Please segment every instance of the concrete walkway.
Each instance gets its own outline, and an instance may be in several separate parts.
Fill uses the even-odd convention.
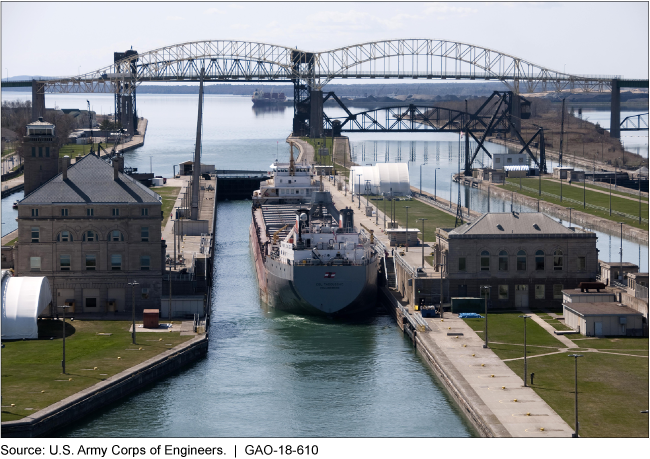
[[[538,316],[528,310],[522,310],[522,313],[530,316],[533,321],[539,325],[545,330],[552,336],[563,344],[569,348],[575,348],[580,347],[573,342],[573,341],[566,337],[562,335],[556,335],[554,332],[556,329]]]

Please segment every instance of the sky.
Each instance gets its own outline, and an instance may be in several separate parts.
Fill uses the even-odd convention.
[[[454,40],[500,51],[555,70],[576,74],[620,75],[626,78],[648,78],[648,2],[535,2],[531,3],[395,2],[235,2],[231,3],[149,2],[2,2],[2,78],[24,75],[63,76],[89,72],[111,65],[114,51],[124,51],[132,47],[140,53],[168,45],[208,39],[241,40],[276,44],[308,51],[323,51],[366,42],[400,38],[424,38]]]

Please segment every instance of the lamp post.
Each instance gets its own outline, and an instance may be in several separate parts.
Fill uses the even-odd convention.
[[[609,184],[610,184],[609,191],[609,216],[611,216],[611,179],[610,177]]]
[[[436,193],[437,183],[437,170],[441,169],[439,167],[434,169],[434,201],[437,201]]]
[[[573,438],[578,438],[579,431],[578,412],[578,394],[577,371],[577,357],[583,357],[583,355],[576,354],[572,354],[568,356],[574,358],[575,366],[575,431],[572,435]]]
[[[622,283],[623,277],[623,264],[622,266],[623,260],[623,248],[622,244],[623,238],[622,239],[623,231],[623,222],[620,222],[620,250],[619,248],[620,256],[620,262],[619,279]]]
[[[406,252],[408,252],[409,233],[409,229],[408,214],[408,209],[411,207],[409,206],[404,206],[404,207],[406,210]]]
[[[425,248],[424,243],[425,239],[424,238],[424,224],[425,220],[428,220],[425,218],[420,218],[416,220],[421,220],[422,222],[422,269],[424,269],[424,252]]]
[[[587,208],[586,207],[586,175],[583,180],[583,209]]]
[[[524,387],[527,387],[527,358],[526,341],[527,336],[526,331],[526,319],[530,318],[530,316],[526,315],[520,315],[517,317],[525,319],[524,320],[524,379]]]
[[[420,186],[420,195],[422,195],[422,166],[425,164],[421,164],[420,167],[420,178],[419,182]]]
[[[488,309],[488,299],[490,292],[491,286],[487,285],[481,287],[485,290],[487,290],[487,294],[485,296],[485,325],[484,329],[485,339],[485,343],[482,348],[488,348],[488,323],[487,319]]]
[[[390,218],[391,228],[393,228],[393,201],[392,190],[392,186],[390,189],[390,213],[391,211]]]
[[[63,331],[62,352],[62,373],[64,374],[66,373],[65,368],[65,335],[66,337],[65,328],[65,310],[71,307],[72,306],[66,305],[62,305],[57,308],[61,308],[63,312],[62,320],[63,324]]]
[[[453,178],[453,174],[451,174],[450,177],[450,196],[449,205],[451,211],[452,205],[452,188]]]
[[[357,174],[357,175],[359,178],[359,186],[357,191],[358,203],[359,204],[358,207],[360,210],[361,198],[361,190],[360,185],[361,175],[363,174]]]
[[[131,283],[127,283],[127,285],[131,286],[132,294],[132,343],[136,345],[136,339],[135,318],[135,299],[134,290],[135,286],[140,284],[136,281],[134,279]]]

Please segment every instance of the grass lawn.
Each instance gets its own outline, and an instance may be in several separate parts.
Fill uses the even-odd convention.
[[[59,153],[59,157],[62,157],[66,155],[70,156],[70,159],[81,155],[82,156],[88,154],[90,151],[90,145],[82,145],[70,144],[64,146],[60,148]],[[98,150],[98,145],[101,145],[104,149],[108,150],[112,148],[112,144],[108,144],[103,142],[99,144],[96,143],[92,145],[95,152]]]
[[[586,437],[648,437],[648,416],[639,412],[648,407],[648,338],[615,338],[585,339],[580,335],[565,335],[582,348],[600,349],[606,352],[628,353],[643,356],[638,357],[579,351],[584,357],[578,359],[578,380],[580,435]],[[535,373],[533,388],[570,426],[574,426],[574,359],[567,356],[577,351],[567,349],[564,353],[540,356],[528,360],[528,373]],[[488,314],[488,328],[490,347],[501,360],[523,357],[523,319],[517,317],[520,312],[507,312]],[[527,356],[549,353],[565,346],[533,321],[527,321]],[[522,376],[524,365],[523,358],[505,362],[516,374]],[[464,319],[480,336],[484,327],[484,319]],[[555,322],[547,314],[541,313],[542,318]],[[550,345],[557,349],[541,347]]]
[[[161,187],[151,187],[152,190],[161,195],[162,199],[162,209],[164,217],[161,224],[164,228],[169,218],[171,211],[175,202],[180,191],[180,187],[168,187],[165,186]]]
[[[8,148],[4,150],[3,150],[1,154],[2,158],[3,157],[13,154],[15,151],[15,149],[13,148]]]
[[[419,218],[426,218],[424,229],[425,233],[425,240],[430,241],[435,241],[435,231],[437,227],[453,228],[455,223],[455,216],[449,214],[429,205],[413,199],[414,200],[394,200],[395,212],[395,218],[401,227],[406,227],[406,211],[405,206],[409,206],[408,213],[409,222],[407,227],[422,229],[422,221],[416,220]],[[379,197],[372,196],[368,196],[370,204],[377,206],[382,213],[385,205],[386,218],[388,222],[391,214],[390,212],[391,200],[383,200]],[[381,215],[379,217],[380,225],[383,225],[383,219]],[[366,195],[362,200],[362,204],[365,204]],[[423,235],[419,233],[419,239]]]
[[[581,204],[577,204],[550,197],[542,194],[542,200],[567,207],[572,207],[580,211],[614,221],[624,223],[641,229],[648,230],[648,223],[639,224],[637,219],[626,218],[615,215],[609,215],[609,211],[603,211],[587,208],[583,209]],[[639,214],[639,205],[638,201],[623,198],[612,195],[612,209],[635,216]],[[609,209],[609,192],[601,193],[591,190],[585,190],[585,202]],[[582,184],[577,184],[570,185],[565,181],[562,185],[562,196],[576,200],[582,203],[583,199],[583,189]],[[536,199],[540,196],[536,191],[519,190],[519,179],[508,179],[508,183],[501,187]],[[542,191],[551,193],[560,196],[560,183],[548,180],[542,180]],[[537,190],[539,186],[539,179],[533,178],[521,179],[522,185]],[[649,210],[648,202],[641,202],[641,217],[647,218]]]
[[[180,336],[180,332],[162,333],[136,333],[136,345],[131,344],[130,321],[90,321],[78,320],[66,322],[66,375],[61,375],[62,341],[62,325],[60,321],[50,320],[39,320],[39,340],[5,341],[2,351],[2,421],[8,421],[22,418],[80,391],[192,338],[192,336]],[[103,336],[96,333],[111,333],[111,336]]]
[[[639,194],[632,191],[627,192],[622,190],[630,188],[625,188],[619,187],[615,189],[612,184],[612,193],[613,197],[616,194],[624,196],[638,200],[639,198]],[[591,189],[603,191],[608,193],[609,191],[608,187],[603,187],[591,184],[587,181],[586,186],[587,189],[591,188]],[[641,202],[648,202],[650,198],[641,196]],[[575,186],[579,186],[577,183]]]

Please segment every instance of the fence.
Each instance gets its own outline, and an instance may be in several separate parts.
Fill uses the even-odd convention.
[[[599,211],[606,212],[610,212],[610,209],[573,199],[565,196],[562,197],[542,190],[541,195],[542,197],[546,196],[560,201],[564,203],[565,202],[576,204],[583,204],[583,208],[588,208]],[[613,214],[639,222],[639,215],[633,215],[625,213],[612,209],[611,210],[611,214]],[[540,190],[525,186],[519,186],[515,184],[506,184],[507,187],[517,188],[531,192],[538,193]],[[650,221],[646,218],[640,218],[643,223],[649,223]]]

